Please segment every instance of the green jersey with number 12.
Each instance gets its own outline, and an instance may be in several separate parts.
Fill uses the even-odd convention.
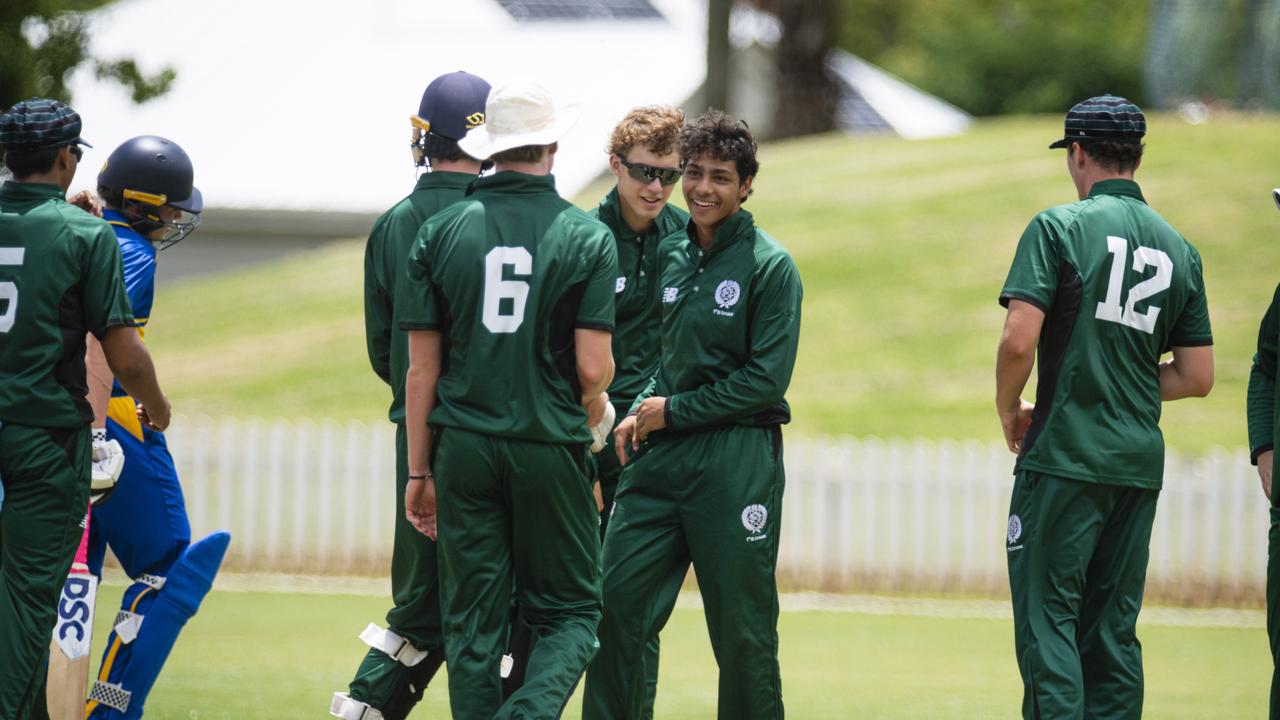
[[[437,404],[429,419],[432,424],[497,436],[553,443],[591,442],[577,377],[574,331],[579,328],[613,331],[617,258],[613,235],[605,226],[557,195],[552,177],[503,172],[476,180],[468,197],[431,217],[423,226],[409,254],[408,280],[397,289],[400,327],[405,330],[437,330],[443,335],[445,363],[437,388]]]
[[[1158,489],[1162,483],[1165,444],[1158,424],[1161,412],[1158,365],[1161,355],[1172,347],[1208,346],[1212,341],[1200,255],[1177,231],[1147,205],[1136,182],[1114,178],[1095,184],[1086,200],[1045,210],[1034,218],[1023,234],[999,301],[1006,306],[1011,299],[1031,303],[1046,313],[1039,344],[1036,407],[1018,459],[1018,468],[1084,481]]]

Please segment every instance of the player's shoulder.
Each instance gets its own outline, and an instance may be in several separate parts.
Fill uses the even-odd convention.
[[[1043,209],[1032,218],[1028,225],[1028,231],[1037,230],[1043,232],[1047,231],[1060,233],[1064,232],[1088,218],[1090,214],[1098,209],[1097,205],[1099,197],[1095,196],[1053,206]]]
[[[754,252],[756,265],[760,272],[771,273],[780,271],[790,273],[797,271],[794,261],[788,250],[775,238],[770,234],[757,226],[754,231]]]
[[[553,224],[557,231],[568,232],[577,235],[602,238],[611,240],[613,236],[612,230],[596,216],[564,200],[565,205],[555,217]]]

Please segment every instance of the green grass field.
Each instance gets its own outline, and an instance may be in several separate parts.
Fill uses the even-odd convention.
[[[942,719],[1017,718],[1021,690],[1012,648],[1012,629],[1008,620],[877,615],[843,612],[784,612],[779,625],[784,694],[789,717],[814,720],[895,718]],[[369,621],[381,621],[387,600],[373,596],[214,591],[185,630],[146,706],[148,718],[183,720],[322,718],[333,691],[344,688],[366,648],[356,637]],[[1270,668],[1264,629],[1170,627],[1143,623],[1139,625],[1146,661],[1146,717],[1163,719],[1264,717]],[[699,609],[677,609],[664,633],[656,716],[665,720],[701,720],[714,716],[716,669]],[[443,674],[432,685],[415,717],[447,717],[447,693]],[[104,585],[98,600],[100,618],[109,617],[120,600],[121,585]],[[102,649],[108,623],[98,621],[94,655]],[[566,717],[578,718],[578,699],[573,700]]]
[[[1021,230],[1036,210],[1075,199],[1061,153],[1045,147],[1062,129],[1058,116],[979,121],[966,136],[932,141],[827,136],[762,146],[762,170],[746,208],[792,251],[807,289],[801,350],[791,389],[795,430],[804,433],[999,439],[992,405],[994,351],[1004,314],[995,301]],[[366,366],[361,309],[362,241],[355,240],[249,271],[163,287],[147,336],[178,413],[377,420],[384,412],[388,393]],[[1218,383],[1211,398],[1171,404],[1163,422],[1171,447],[1187,451],[1244,444],[1244,391],[1259,320],[1280,275],[1280,220],[1268,193],[1280,180],[1280,117],[1217,116],[1207,124],[1192,127],[1170,115],[1152,117],[1148,156],[1139,176],[1149,201],[1198,246],[1204,260],[1216,341]],[[601,184],[581,194],[579,204],[592,205],[607,187]]]

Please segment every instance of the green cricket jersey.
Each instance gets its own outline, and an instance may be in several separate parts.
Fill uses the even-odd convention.
[[[1022,235],[999,301],[1005,305],[1012,299],[1027,301],[1046,312],[1039,342],[1036,407],[1016,467],[1077,480],[1158,489],[1162,483],[1165,444],[1158,423],[1162,411],[1157,362],[1171,347],[1208,346],[1212,341],[1200,255],[1179,233],[1147,205],[1136,182],[1112,178],[1095,184],[1085,200],[1048,209],[1035,217]]]
[[[438,211],[463,198],[469,184],[476,179],[475,175],[451,172],[429,172],[420,177],[412,193],[383,214],[373,225],[366,248],[364,270],[364,303],[366,340],[369,358],[374,371],[391,386],[393,398],[388,415],[391,422],[402,422],[404,418],[404,380],[408,365],[407,337],[399,327],[397,310],[395,306],[396,288],[405,273],[405,265],[411,247],[423,223]]]
[[[590,214],[605,224],[613,233],[617,248],[619,270],[615,288],[615,326],[612,344],[612,352],[616,367],[614,379],[608,390],[611,401],[622,415],[638,395],[642,392],[657,370],[661,344],[661,291],[659,258],[680,242],[689,219],[688,213],[667,203],[655,220],[653,226],[645,235],[637,235],[622,218],[620,201],[616,186]]]
[[[552,443],[590,442],[577,376],[574,334],[576,327],[613,331],[617,258],[613,237],[605,226],[557,195],[553,177],[504,172],[476,180],[467,198],[432,216],[421,230],[408,258],[408,279],[397,299],[402,330],[438,330],[443,334],[446,361],[437,388],[437,404],[429,419],[433,425],[455,427],[489,435]]]
[[[87,331],[101,339],[110,326],[134,324],[123,280],[122,260],[115,235],[107,223],[65,202],[63,191],[55,185],[7,182],[0,189],[0,421],[41,427],[77,429],[92,421],[93,414],[86,398],[85,337]]]
[[[1280,344],[1280,286],[1277,286],[1272,302],[1263,318],[1258,335],[1257,352],[1254,357],[1247,392],[1247,414],[1249,443],[1254,464],[1260,453],[1273,449],[1280,439],[1280,418],[1277,414],[1276,387],[1279,374],[1277,359],[1277,349]],[[1272,495],[1280,502],[1280,492]]]
[[[798,346],[803,289],[797,269],[788,253],[776,240],[755,226],[751,213],[741,209],[717,229],[711,250],[703,250],[696,240],[696,229],[690,222],[679,245],[662,259],[662,347],[659,371],[642,396],[667,396],[666,423],[669,430],[684,431],[728,425],[770,425],[788,423],[791,413],[784,396],[792,375]]]

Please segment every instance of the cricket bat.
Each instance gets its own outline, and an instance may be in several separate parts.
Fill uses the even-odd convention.
[[[94,613],[98,579],[90,573],[87,564],[87,549],[90,513],[86,512],[83,524],[84,531],[72,565],[59,597],[57,607],[57,618],[51,641],[46,695],[50,720],[84,720]]]

